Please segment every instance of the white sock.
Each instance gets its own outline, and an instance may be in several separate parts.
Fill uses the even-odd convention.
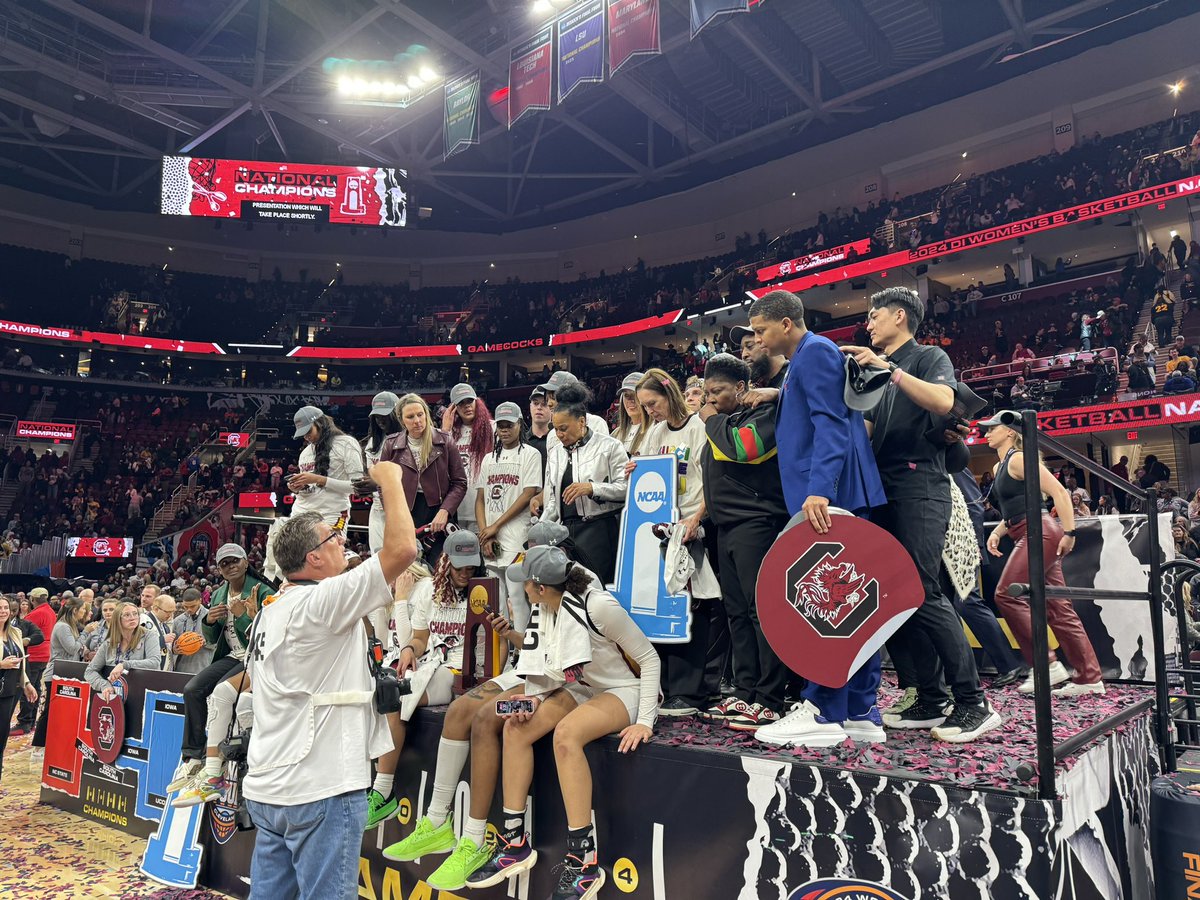
[[[477,819],[472,817],[468,817],[465,824],[462,837],[471,839],[477,847],[482,847],[484,843],[485,839],[487,823],[485,819]]]
[[[435,827],[441,826],[448,817],[458,783],[469,754],[470,746],[469,740],[452,740],[444,737],[440,739],[431,799],[426,815]]]
[[[392,793],[394,781],[394,773],[390,774],[385,774],[379,771],[374,778],[373,789],[385,798],[390,797]]]
[[[211,749],[216,748],[227,738],[239,695],[235,687],[227,681],[223,681],[216,686],[208,700],[207,719],[207,747]]]
[[[221,774],[223,766],[223,762],[220,756],[206,756],[204,763],[204,770],[206,777],[211,778],[217,777]]]

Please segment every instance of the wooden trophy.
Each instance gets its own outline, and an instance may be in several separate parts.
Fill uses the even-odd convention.
[[[495,576],[470,579],[467,587],[468,605],[465,627],[462,667],[455,681],[455,693],[460,694],[500,674],[507,659],[503,646],[505,642],[492,628],[486,616],[499,614],[499,581]],[[477,649],[481,645],[483,649],[482,667],[477,658]],[[483,673],[477,677],[477,671]]]

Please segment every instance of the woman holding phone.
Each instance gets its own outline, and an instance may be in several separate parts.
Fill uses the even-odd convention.
[[[8,598],[0,596],[0,778],[3,771],[3,756],[6,746],[16,705],[22,696],[31,703],[36,701],[38,695],[26,672],[25,661],[25,652],[22,633],[15,625]]]
[[[116,693],[113,683],[127,670],[136,668],[158,670],[161,662],[161,648],[157,630],[141,625],[141,612],[134,603],[123,601],[115,608],[108,641],[98,647],[96,654],[85,669],[85,677],[94,690],[105,700],[111,700]],[[108,668],[107,675],[101,673]]]

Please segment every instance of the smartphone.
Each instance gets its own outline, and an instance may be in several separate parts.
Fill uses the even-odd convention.
[[[509,699],[501,699],[496,701],[496,715],[505,716],[520,713],[532,714],[535,709],[534,699],[530,698],[511,698]]]
[[[512,714],[512,701],[508,699],[502,699],[495,701],[496,713],[499,716],[506,716]]]

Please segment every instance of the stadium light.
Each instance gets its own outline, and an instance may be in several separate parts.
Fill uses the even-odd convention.
[[[1173,96],[1177,96],[1183,88],[1184,84],[1182,81],[1178,81],[1170,86],[1170,90]]]

